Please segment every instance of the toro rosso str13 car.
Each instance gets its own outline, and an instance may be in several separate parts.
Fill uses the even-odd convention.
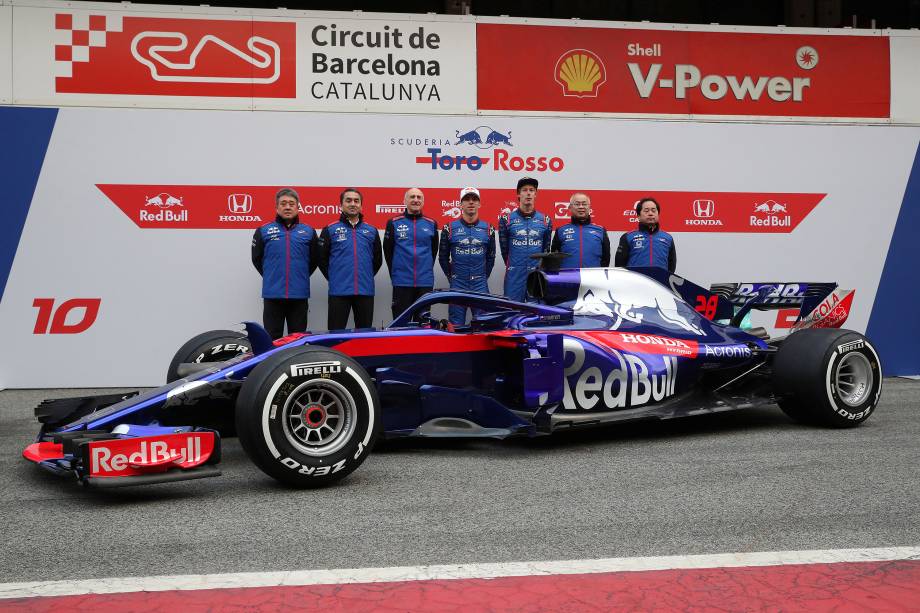
[[[315,486],[341,479],[365,461],[378,436],[479,437],[537,436],[557,431],[643,419],[663,419],[776,404],[795,421],[834,427],[853,427],[868,418],[879,402],[882,380],[879,358],[871,343],[862,334],[837,328],[845,319],[853,295],[831,284],[725,284],[708,290],[660,269],[537,270],[527,279],[532,302],[521,303],[475,292],[437,291],[427,294],[384,329],[293,335],[273,342],[261,326],[247,321],[246,333],[220,330],[200,334],[181,347],[169,367],[166,386],[141,393],[45,401],[35,409],[41,427],[37,441],[24,450],[24,457],[53,472],[72,475],[85,485],[105,487],[209,477],[219,474],[220,433],[236,433],[250,459],[269,476],[292,486]],[[798,308],[800,313],[791,335],[771,339],[761,330],[738,327],[751,309]],[[433,305],[460,305],[472,309],[471,323],[455,327],[430,315]]]

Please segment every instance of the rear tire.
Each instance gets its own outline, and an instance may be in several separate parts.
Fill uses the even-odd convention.
[[[177,372],[179,365],[185,363],[198,363],[223,362],[250,351],[250,344],[245,333],[228,330],[212,330],[195,336],[179,348],[169,365],[167,372],[167,384],[181,378]]]
[[[882,372],[878,354],[865,336],[854,331],[833,329],[806,329],[794,333],[782,342],[774,362],[774,391],[780,408],[794,420],[805,423],[840,428],[854,427],[866,420],[878,405],[882,384]]]
[[[350,357],[330,349],[311,347],[280,352],[255,367],[243,384],[236,404],[236,428],[243,449],[256,465],[269,476],[294,487],[318,487],[340,480],[358,467],[368,456],[379,434],[381,421],[380,405],[373,382],[362,367]]]

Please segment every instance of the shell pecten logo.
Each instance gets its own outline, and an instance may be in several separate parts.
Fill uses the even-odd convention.
[[[554,72],[554,80],[561,85],[565,96],[590,97],[597,97],[600,88],[606,81],[606,68],[601,58],[591,51],[584,49],[572,49],[562,54],[557,61]]]

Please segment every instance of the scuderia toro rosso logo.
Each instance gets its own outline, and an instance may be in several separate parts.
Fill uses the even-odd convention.
[[[390,137],[390,146],[403,146],[424,149],[424,154],[416,157],[414,161],[435,171],[488,170],[496,172],[562,172],[566,166],[563,157],[541,151],[534,152],[526,143],[518,142],[517,135],[513,135],[512,131],[483,125],[475,127],[465,126],[456,128],[453,134],[446,133],[441,137]]]
[[[678,367],[678,357],[671,355],[645,355],[641,357],[608,347],[603,350],[574,338],[566,337],[563,342],[564,354],[564,386],[563,409],[568,410],[606,410],[638,407],[661,401],[674,395],[676,391]]]

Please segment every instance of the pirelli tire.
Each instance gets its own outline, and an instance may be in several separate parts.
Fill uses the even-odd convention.
[[[167,372],[167,384],[181,378],[178,373],[179,365],[185,363],[198,363],[223,362],[250,351],[250,344],[245,333],[228,330],[211,330],[195,336],[180,347],[175,354],[169,365]]]
[[[833,329],[807,329],[792,333],[780,346],[773,364],[774,390],[780,408],[794,420],[809,424],[840,428],[855,427],[867,419],[877,407],[882,389],[882,370],[877,352],[866,337],[854,331]]]
[[[344,478],[364,462],[374,445],[381,429],[380,403],[373,383],[363,367],[349,357],[330,349],[300,347],[281,352],[262,362],[249,374],[240,391],[236,407],[236,429],[243,448],[252,461],[269,476],[294,487],[314,487],[327,485]]]

